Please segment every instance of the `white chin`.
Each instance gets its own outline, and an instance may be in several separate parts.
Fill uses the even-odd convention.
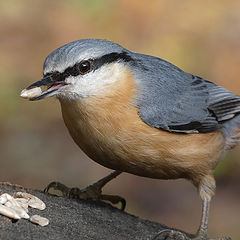
[[[80,95],[77,93],[70,91],[64,89],[63,91],[59,91],[59,92],[55,94],[58,99],[61,100],[70,100],[74,101],[75,100],[79,100],[85,98],[84,96]]]

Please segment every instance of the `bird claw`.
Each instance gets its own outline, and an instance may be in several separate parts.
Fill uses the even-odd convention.
[[[209,238],[206,236],[199,235],[195,237],[191,238],[189,237],[184,233],[180,231],[170,229],[167,229],[160,231],[157,235],[156,234],[152,240],[231,240],[231,238],[229,237],[214,238]]]
[[[156,234],[152,240],[191,240],[191,238],[187,237],[186,234],[176,230],[169,229],[165,229],[165,230],[160,231],[157,235]]]
[[[50,189],[53,189],[61,192],[63,196],[68,196],[69,188],[65,185],[59,182],[54,181],[50,183],[44,188],[43,192],[45,193],[49,193]]]
[[[119,209],[123,210],[125,209],[126,203],[125,199],[119,196],[115,195],[108,195],[102,194],[102,186],[97,183],[90,185],[83,189],[75,188],[77,187],[71,188],[70,188],[63,184],[59,182],[50,182],[44,190],[45,193],[49,193],[50,189],[52,189],[57,190],[61,192],[63,196],[68,197],[74,199],[79,199],[86,200],[91,199],[97,201],[97,200],[108,201],[112,203],[112,204],[116,204],[121,203],[121,208]]]

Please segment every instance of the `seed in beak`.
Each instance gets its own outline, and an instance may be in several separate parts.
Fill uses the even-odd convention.
[[[22,90],[20,96],[23,98],[29,99],[40,96],[42,92],[42,89],[39,87],[34,87],[36,88],[32,88],[28,90],[26,89]]]

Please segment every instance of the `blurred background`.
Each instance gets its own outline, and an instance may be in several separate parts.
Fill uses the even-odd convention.
[[[37,102],[30,102],[19,97],[20,91],[24,88],[42,77],[42,65],[45,58],[51,51],[68,42],[84,38],[100,38],[114,41],[133,51],[158,56],[171,62],[186,71],[195,74],[212,81],[240,95],[240,0],[208,0],[202,1],[180,0],[90,0],[49,1],[45,0],[1,0],[0,6],[0,181],[6,181],[42,190],[50,181],[57,180],[71,186],[83,187],[97,180],[111,171],[95,163],[83,154],[70,137],[61,117],[60,107],[57,100],[49,99]],[[118,194],[127,199],[127,211],[143,218],[155,221],[190,232],[195,232],[199,224],[201,212],[201,203],[196,189],[186,180],[165,181],[148,179],[127,174],[123,174],[105,187],[105,193]],[[240,189],[239,185],[240,177],[239,146],[229,153],[216,169],[217,187],[216,197],[212,202],[209,230],[211,236],[229,235],[234,239],[240,239]]]

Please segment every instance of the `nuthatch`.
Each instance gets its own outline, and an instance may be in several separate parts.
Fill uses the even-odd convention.
[[[106,195],[101,195],[101,187],[122,172],[126,172],[145,177],[161,179],[173,179],[184,178],[189,180],[197,187],[203,203],[201,223],[195,239],[207,240],[208,219],[211,199],[215,191],[215,183],[213,171],[222,156],[240,142],[240,97],[221,87],[200,77],[185,72],[168,62],[159,58],[132,52],[115,43],[109,41],[96,39],[86,39],[72,42],[61,47],[52,52],[46,59],[44,65],[44,78],[31,85],[22,92],[21,96],[34,101],[55,95],[60,101],[64,121],[72,137],[77,144],[91,159],[104,166],[116,171],[101,180],[97,190],[100,198],[109,200]],[[177,231],[170,230],[159,234],[166,234],[184,239],[190,239],[184,234]]]

